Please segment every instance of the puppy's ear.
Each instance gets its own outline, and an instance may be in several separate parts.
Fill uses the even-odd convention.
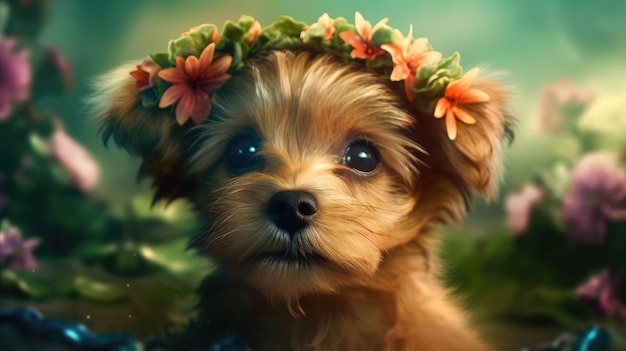
[[[503,148],[512,141],[515,120],[506,112],[507,90],[504,86],[492,81],[476,79],[470,88],[482,91],[490,97],[488,101],[463,105],[459,106],[477,121],[473,124],[466,124],[456,119],[457,133],[455,140],[450,140],[446,128],[446,123],[441,119],[437,119],[432,116],[421,116],[416,137],[427,153],[422,171],[426,189],[421,189],[426,201],[445,203],[445,211],[457,219],[462,211],[456,204],[460,201],[464,202],[467,210],[473,193],[478,193],[490,198],[495,196],[501,179],[502,155]],[[442,201],[434,201],[433,197]]]
[[[138,181],[147,177],[155,178],[152,185],[155,190],[154,203],[161,199],[169,202],[178,197],[188,196],[195,189],[195,184],[185,165],[185,151],[189,138],[190,123],[180,126],[166,109],[162,109],[157,106],[144,106],[140,92],[136,86],[136,80],[129,74],[135,69],[135,65],[125,65],[97,79],[95,92],[89,102],[91,107],[96,114],[96,120],[99,125],[105,146],[111,138],[120,147],[132,154],[142,157],[142,163],[137,175]]]

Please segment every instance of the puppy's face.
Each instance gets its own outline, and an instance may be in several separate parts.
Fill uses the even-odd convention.
[[[392,91],[374,74],[348,66],[328,56],[313,58],[309,55],[277,52],[250,65],[244,72],[227,83],[214,98],[210,120],[200,127],[203,141],[193,160],[194,169],[202,170],[200,195],[197,200],[201,218],[209,226],[200,244],[225,267],[267,295],[288,298],[316,292],[330,292],[373,275],[386,251],[411,239],[416,231],[404,228],[403,223],[416,204],[412,189],[419,176],[415,168],[418,146],[406,136],[415,119],[402,108],[397,93]]]
[[[307,294],[332,292],[349,285],[369,284],[385,256],[394,255],[394,248],[411,244],[432,257],[423,238],[433,224],[459,219],[472,193],[492,194],[497,183],[502,139],[511,121],[504,111],[504,94],[498,85],[480,79],[470,87],[487,93],[490,101],[461,106],[476,119],[474,124],[457,123],[458,135],[454,142],[448,139],[445,122],[412,109],[396,88],[392,89],[376,74],[356,63],[346,64],[332,56],[289,52],[274,52],[262,58],[247,61],[244,67],[214,94],[208,119],[198,126],[178,125],[169,111],[156,106],[146,107],[132,77],[128,75],[132,67],[122,67],[103,78],[94,100],[105,140],[112,137],[119,145],[144,158],[139,176],[154,176],[155,198],[171,199],[182,196],[193,201],[206,228],[194,243],[219,261],[222,267],[255,287],[270,298],[294,299]]]

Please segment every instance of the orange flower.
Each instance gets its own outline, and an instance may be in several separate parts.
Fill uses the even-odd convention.
[[[416,79],[416,73],[421,65],[435,62],[440,60],[443,55],[439,52],[429,50],[427,38],[412,39],[413,28],[411,25],[407,37],[403,38],[399,44],[385,44],[380,47],[389,53],[395,65],[389,80],[396,81],[404,80],[404,85],[406,94],[409,100],[413,101],[416,95],[413,89]]]
[[[211,43],[202,52],[199,59],[193,55],[186,58],[176,56],[176,67],[162,70],[158,73],[159,77],[172,84],[162,95],[158,106],[164,108],[177,103],[176,110],[176,118],[179,124],[183,125],[190,117],[197,125],[208,116],[211,106],[210,94],[219,88],[231,76],[226,73],[232,62],[232,58],[228,54],[213,61],[215,43]]]
[[[437,103],[434,114],[435,118],[442,118],[445,114],[447,133],[450,140],[455,140],[457,133],[457,129],[456,120],[457,118],[461,121],[467,124],[472,124],[476,123],[475,118],[468,113],[463,107],[463,105],[471,104],[489,101],[489,95],[483,91],[478,89],[470,89],[478,73],[479,69],[475,68],[466,73],[461,79],[450,82],[447,87],[445,94]]]
[[[300,38],[304,40],[308,31],[312,28],[317,27],[322,27],[325,31],[325,36],[323,41],[327,41],[331,39],[335,31],[333,24],[333,19],[329,17],[328,13],[324,13],[323,15],[319,17],[317,22],[308,27],[306,30],[301,33]]]
[[[151,60],[144,60],[141,64],[136,66],[137,70],[130,72],[130,74],[136,81],[136,87],[140,92],[154,86],[157,75],[159,70],[159,66]]]
[[[252,24],[252,25],[248,32],[247,39],[248,44],[250,44],[256,40],[259,36],[261,31],[261,27],[260,22],[256,21]]]
[[[359,58],[373,60],[378,56],[383,54],[386,52],[372,44],[372,35],[381,27],[387,23],[388,19],[386,17],[380,21],[372,28],[370,21],[365,21],[362,15],[358,12],[355,13],[355,23],[358,33],[347,31],[341,32],[339,35],[343,41],[352,45],[353,49],[351,53],[351,58]]]

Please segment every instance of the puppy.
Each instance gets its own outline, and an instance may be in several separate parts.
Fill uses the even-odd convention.
[[[184,197],[192,203],[203,226],[192,244],[215,261],[220,269],[201,288],[201,312],[195,327],[208,341],[232,334],[242,338],[255,350],[405,350],[477,351],[489,349],[439,280],[442,269],[438,257],[437,226],[461,219],[474,192],[493,196],[499,177],[499,157],[511,120],[505,112],[505,92],[494,82],[475,80],[470,87],[488,94],[490,100],[463,107],[476,119],[474,124],[458,123],[456,139],[451,141],[444,122],[415,108],[393,83],[358,62],[347,62],[335,53],[312,50],[270,50],[250,59],[213,93],[207,119],[196,126],[191,123],[177,124],[170,111],[156,106],[146,107],[127,66],[103,78],[96,102],[105,135],[144,159],[139,176],[153,176],[156,198]]]

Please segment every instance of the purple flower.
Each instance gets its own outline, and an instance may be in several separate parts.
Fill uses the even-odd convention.
[[[31,79],[31,74],[28,56],[26,52],[14,52],[15,40],[12,39],[0,38],[0,121],[6,120],[10,115],[12,111],[12,103],[22,101],[28,98]]]
[[[626,300],[624,296],[620,296],[619,292],[623,287],[626,282],[626,271],[622,271],[617,274],[612,274],[607,268],[599,273],[593,276],[579,287],[576,292],[577,298],[592,302],[600,311],[606,317],[610,317],[617,316],[626,321]]]
[[[570,176],[572,186],[566,194],[564,200],[561,214],[565,224],[567,234],[573,243],[603,243],[607,230],[607,222],[617,220],[626,219],[626,208],[623,203],[626,198],[626,170],[619,167],[615,158],[608,154],[600,152],[587,153],[575,164]]]
[[[532,184],[526,184],[520,191],[509,195],[506,200],[505,206],[508,216],[508,225],[513,237],[516,237],[523,233],[527,228],[529,223],[530,215],[533,208],[543,197],[543,191]]]
[[[0,265],[4,265],[6,261],[10,261],[10,267],[14,270],[18,271],[27,268],[35,268],[37,263],[33,255],[33,250],[42,242],[37,238],[33,238],[25,240],[22,239],[21,234],[16,228],[9,228],[4,231],[0,231]]]
[[[549,85],[544,88],[541,93],[540,112],[539,120],[541,128],[544,132],[551,134],[557,134],[562,128],[564,123],[569,119],[575,118],[577,116],[571,116],[573,111],[580,113],[582,108],[586,106],[594,100],[594,94],[588,89],[574,85],[571,81],[565,79],[559,82]]]

